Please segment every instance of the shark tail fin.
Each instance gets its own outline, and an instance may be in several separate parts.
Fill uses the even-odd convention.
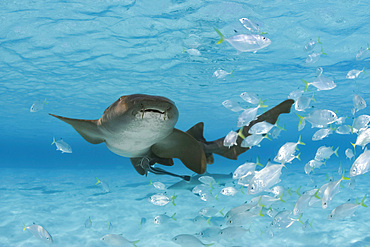
[[[205,153],[211,153],[217,154],[230,159],[236,160],[238,156],[248,150],[250,148],[240,147],[243,140],[242,136],[246,137],[250,135],[248,132],[249,130],[254,124],[265,121],[272,124],[275,124],[280,114],[286,113],[290,113],[290,109],[294,102],[292,99],[288,99],[276,106],[262,114],[255,120],[253,121],[247,126],[242,127],[241,133],[238,136],[236,141],[237,145],[235,145],[229,148],[224,146],[223,143],[225,137],[209,142],[204,142],[204,147]]]
[[[75,119],[58,116],[53,114],[48,114],[59,119],[69,124],[87,141],[93,144],[98,144],[104,142],[104,139],[101,134],[97,124],[99,120],[87,120]]]

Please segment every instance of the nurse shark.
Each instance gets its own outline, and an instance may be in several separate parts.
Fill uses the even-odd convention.
[[[217,154],[227,158],[236,160],[239,155],[249,149],[239,146],[243,140],[239,135],[236,142],[238,144],[229,148],[222,145],[225,137],[209,142],[203,136],[204,123],[200,122],[185,132],[174,127],[179,117],[179,112],[174,102],[165,97],[140,94],[131,94],[133,95],[122,96],[107,108],[99,119],[92,120],[75,119],[49,114],[69,124],[87,141],[93,144],[105,143],[109,150],[121,156],[129,157],[133,166],[139,174],[144,175],[149,171],[158,174],[166,174],[178,176],[188,180],[190,176],[181,176],[167,172],[153,165],[157,163],[168,167],[174,165],[173,158],[178,158],[189,169],[198,174],[204,174],[208,165],[214,162],[213,154]],[[275,124],[280,114],[289,113],[294,100],[288,99],[259,116],[247,126],[244,126],[241,132],[245,137],[249,135],[248,130],[256,123],[264,121]]]

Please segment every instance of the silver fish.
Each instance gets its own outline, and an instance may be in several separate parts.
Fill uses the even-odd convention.
[[[45,242],[50,244],[54,242],[53,241],[52,237],[46,229],[45,229],[41,226],[34,223],[35,224],[33,224],[29,226],[25,226],[23,229],[24,232],[26,229],[32,233],[35,237]]]

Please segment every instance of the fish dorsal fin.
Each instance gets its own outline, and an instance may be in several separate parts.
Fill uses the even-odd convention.
[[[187,133],[193,137],[198,141],[202,143],[206,143],[206,140],[203,135],[204,127],[204,123],[202,122],[200,122],[196,124],[185,133]],[[214,158],[212,154],[213,153],[205,153],[207,162],[207,164],[213,164],[214,162]]]
[[[181,131],[175,128],[172,133],[168,136],[162,140],[153,145],[151,149],[154,154],[162,158],[179,158],[186,167],[195,172],[199,174],[203,174],[206,170],[206,157],[201,144],[197,140],[187,133]]]
[[[87,120],[75,119],[58,116],[53,114],[48,114],[55,117],[69,124],[87,141],[93,144],[98,144],[104,142],[104,139],[99,129],[97,124],[98,120]]]

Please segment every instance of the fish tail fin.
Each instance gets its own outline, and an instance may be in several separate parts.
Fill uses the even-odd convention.
[[[262,196],[260,196],[259,201],[258,199],[257,205],[263,208],[266,206],[262,204],[261,205]],[[262,210],[263,209],[261,209],[260,214]]]
[[[300,185],[296,191],[295,191],[298,196],[302,196],[301,195],[299,192],[299,191],[301,188],[301,187]]]
[[[234,73],[234,68],[232,71],[231,69],[230,76],[234,76],[233,71]]]
[[[263,211],[264,206],[261,206],[261,208],[259,212],[259,216],[264,217],[264,214],[262,214],[262,209]]]
[[[326,168],[326,163],[328,159],[325,159],[324,161],[324,165]]]
[[[51,145],[55,144],[55,138],[53,136],[53,140],[51,144]]]
[[[223,210],[226,208],[222,208],[219,212],[223,217],[224,215]],[[243,187],[242,186],[242,188],[243,188]]]
[[[363,73],[366,74],[365,70],[365,66],[362,70]]]
[[[366,207],[368,206],[364,204],[364,202],[366,198],[367,194],[366,196],[366,193],[362,200],[359,204],[360,205],[364,207]]]
[[[268,133],[265,133],[267,134],[263,137],[271,141],[273,140],[269,137]]]
[[[136,244],[141,240],[136,240],[131,242],[134,247],[138,247],[137,246]]]
[[[218,201],[218,197],[219,193],[218,194],[217,193],[215,197],[216,201]]]
[[[241,137],[244,141],[245,137],[243,133],[243,130],[244,126],[242,126],[237,133],[239,137]]]
[[[326,55],[328,54],[323,51],[323,47],[321,47],[321,53],[322,55]]]
[[[206,156],[213,154],[211,153],[217,154],[230,159],[236,160],[238,156],[248,150],[250,148],[242,147],[241,144],[243,140],[239,134],[236,141],[237,145],[235,145],[229,148],[224,146],[223,143],[225,137],[220,138],[216,140],[208,142],[204,140],[203,145]],[[245,137],[250,135],[248,132],[249,130],[254,124],[265,121],[271,124],[275,124],[280,114],[286,113],[290,113],[290,109],[294,102],[294,100],[288,99],[257,117],[257,119],[252,121],[249,126],[245,126],[240,130],[236,131],[239,132]]]
[[[345,176],[345,171],[343,168],[343,171],[342,178],[340,179],[345,180],[350,180],[350,178],[346,177]]]
[[[301,161],[300,155],[302,154],[300,153],[295,157],[300,161]]]
[[[240,192],[244,195],[245,194],[243,190],[244,186],[241,186]]]
[[[26,229],[26,225],[23,223],[22,223],[24,227],[23,226],[23,231],[27,230]]]
[[[302,145],[307,145],[301,141],[301,136],[300,134],[297,144]]]
[[[97,176],[96,179],[97,181],[95,185],[97,185],[101,183],[101,182],[98,178]]]
[[[313,221],[312,219],[309,223],[309,224],[312,230],[313,228]]]
[[[285,126],[286,125],[282,126],[279,126],[278,124],[279,118],[276,122],[275,126],[280,129],[286,131]]]
[[[283,192],[278,199],[282,202],[284,202],[285,204],[286,201],[282,199],[282,198],[284,194]]]
[[[48,105],[48,102],[46,100],[46,98],[45,98],[43,103],[46,105]],[[363,72],[364,72],[364,71],[363,70]]]
[[[288,191],[287,191],[290,196],[291,196],[291,191],[292,187],[288,188]]]
[[[314,97],[314,91],[311,98],[315,103],[317,103],[316,99]]]
[[[301,218],[303,214],[301,213],[298,219],[299,223],[300,222],[303,226],[304,224],[301,219]]]
[[[309,84],[309,82],[305,81],[307,80],[301,79],[305,84],[304,92],[305,91],[307,91]]]
[[[320,200],[321,199],[318,195],[318,193],[320,189],[317,189],[314,195],[314,197],[315,197]]]
[[[334,152],[334,154],[338,157],[339,157],[338,153],[339,147],[339,145]]]
[[[220,44],[225,41],[225,38],[223,34],[216,28],[214,28],[217,33],[219,34],[220,38],[220,40],[215,44]]]
[[[351,142],[351,146],[352,145],[354,150],[354,154],[356,154],[356,148],[355,150],[356,144]]]
[[[317,43],[322,44],[322,42],[320,40],[320,36],[318,36],[318,40]]]
[[[259,100],[259,104],[257,105],[261,108],[265,108],[269,106],[267,105],[265,105],[266,100],[263,100],[263,102],[260,98]]]
[[[300,119],[299,124],[298,122],[298,126],[299,128],[304,120],[304,117],[303,117],[296,113],[296,114]]]
[[[214,243],[210,243],[208,244],[204,244],[204,246],[210,246],[214,245]]]
[[[175,217],[176,213],[175,213],[171,216],[171,220],[172,218],[174,221],[178,221],[177,220]]]
[[[210,225],[211,225],[210,221],[212,217],[210,217],[207,219],[207,223]]]
[[[177,197],[175,194],[175,192],[171,198],[172,203],[175,207],[176,206],[175,201],[175,200]]]
[[[263,166],[259,161],[259,157],[257,156],[256,164],[259,166],[263,167]]]

